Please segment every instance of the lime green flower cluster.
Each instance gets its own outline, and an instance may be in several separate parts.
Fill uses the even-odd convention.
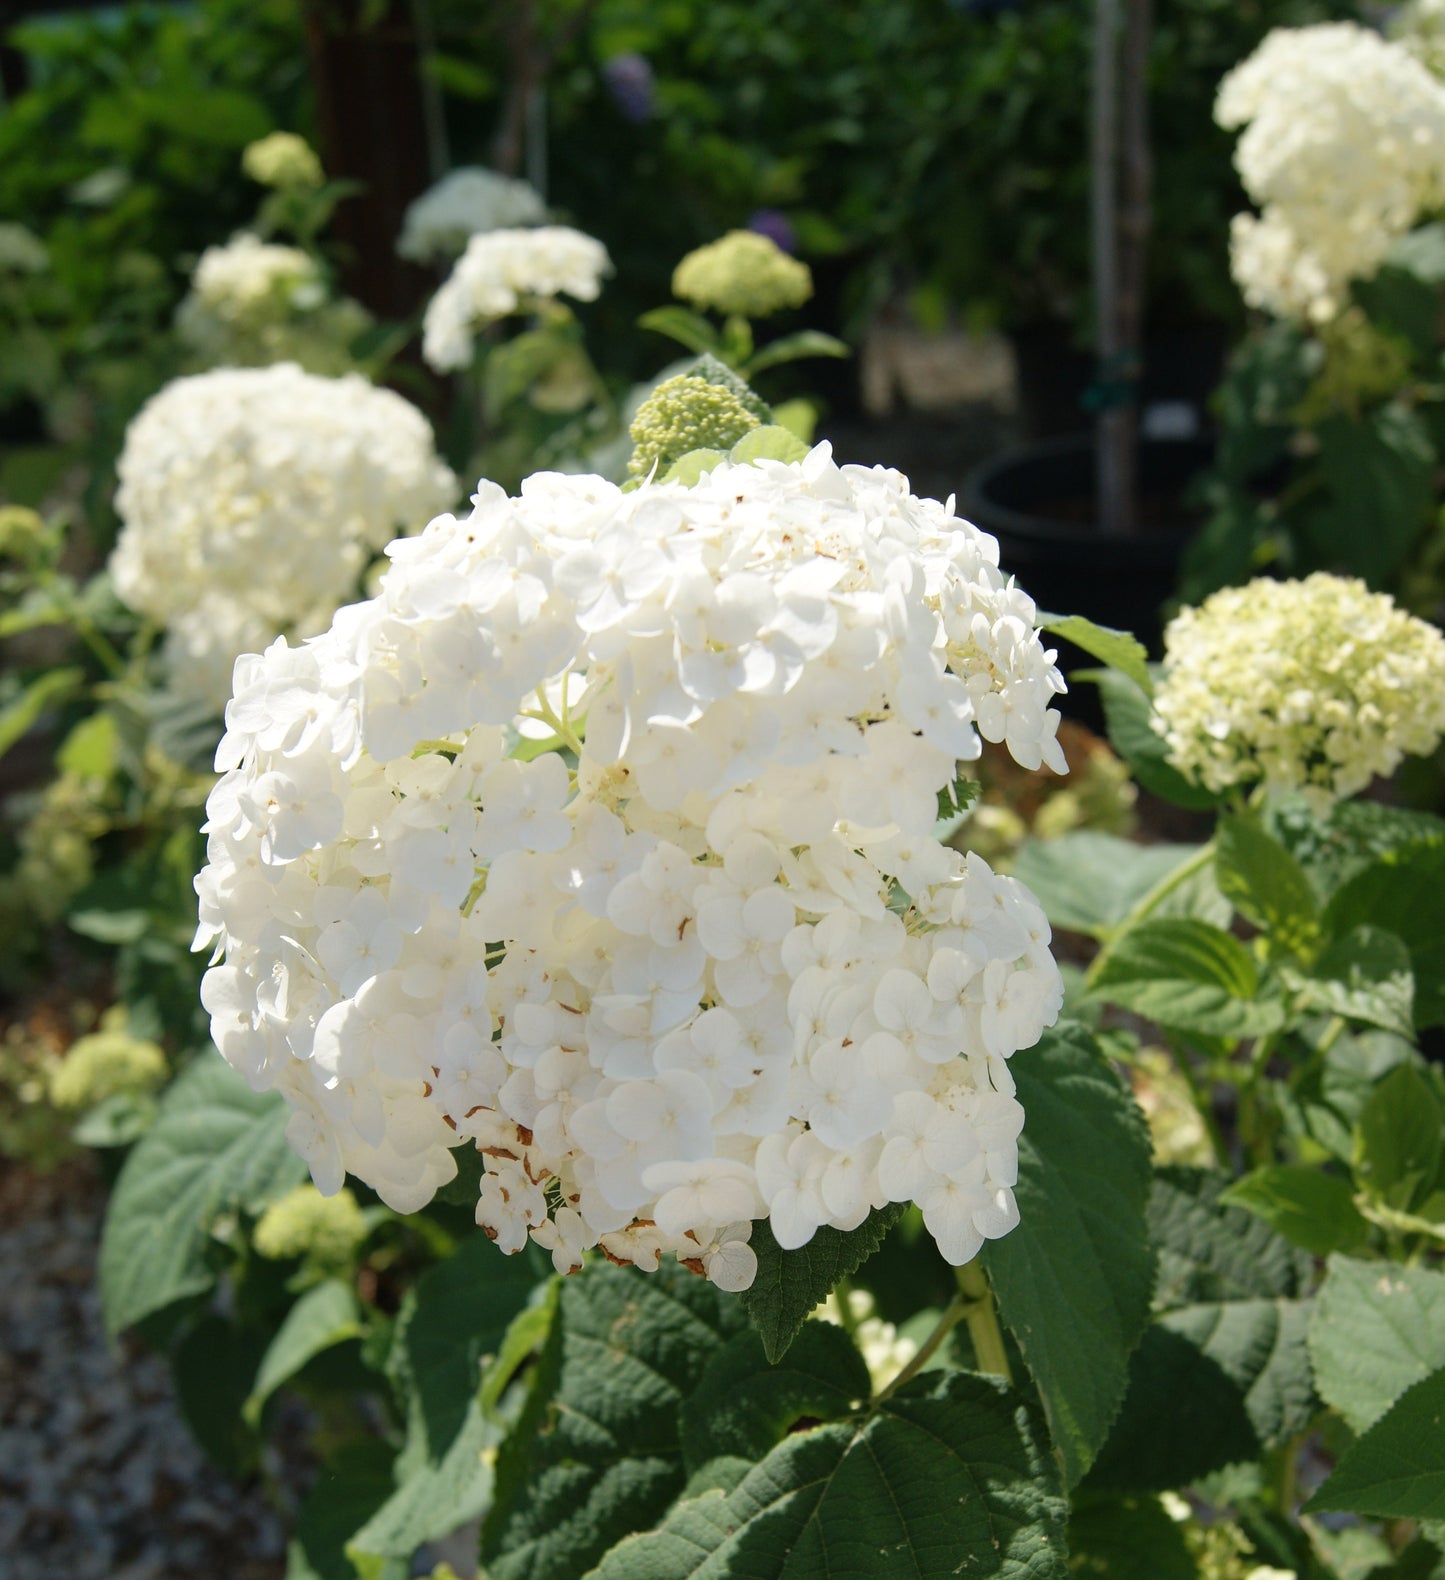
[[[17,505],[0,505],[0,559],[12,560],[24,565],[32,565],[44,557],[50,541],[50,534],[42,517],[33,509]]]
[[[47,786],[38,808],[18,836],[19,854],[11,874],[0,883],[0,909],[12,903],[29,908],[35,919],[48,924],[60,919],[72,899],[93,876],[93,844],[110,826],[108,815],[98,803],[95,782],[75,773],[63,773]]]
[[[1189,778],[1217,793],[1253,786],[1302,790],[1321,803],[1351,795],[1396,768],[1404,755],[1430,753],[1445,733],[1445,636],[1357,580],[1319,573],[1300,581],[1255,580],[1243,587],[1225,589],[1178,615],[1165,632],[1165,674],[1154,698],[1154,728],[1167,741],[1169,761]]]
[[[769,238],[753,231],[737,230],[686,255],[676,267],[671,287],[676,296],[702,309],[754,319],[804,304],[814,292],[809,266],[785,253]]]
[[[1445,77],[1445,0],[1411,0],[1394,14],[1388,28],[1388,37],[1401,45],[1437,77]]]
[[[1410,349],[1404,339],[1378,329],[1358,307],[1350,307],[1320,329],[1319,338],[1324,354],[1324,363],[1297,411],[1298,420],[1308,425],[1316,424],[1339,410],[1356,416],[1360,410],[1395,395],[1409,381]]]
[[[631,476],[646,476],[655,465],[660,476],[679,458],[695,450],[708,449],[726,452],[747,433],[761,425],[759,416],[734,389],[721,382],[714,382],[694,371],[666,380],[642,403],[629,431],[635,447],[628,466]]]
[[[257,1223],[253,1238],[254,1249],[263,1257],[278,1260],[301,1256],[316,1267],[329,1270],[347,1267],[368,1231],[365,1215],[350,1190],[344,1188],[333,1196],[325,1197],[310,1183],[296,1187],[270,1205]]]
[[[102,1021],[101,1029],[74,1041],[50,1076],[50,1098],[57,1107],[69,1110],[88,1108],[116,1095],[142,1095],[153,1091],[163,1083],[168,1073],[164,1052],[156,1043],[132,1036],[125,1026],[125,1011],[109,1011]]]
[[[253,142],[243,150],[242,161],[243,172],[259,184],[285,191],[311,190],[320,187],[324,181],[324,171],[317,156],[305,139],[294,133],[277,131]]]

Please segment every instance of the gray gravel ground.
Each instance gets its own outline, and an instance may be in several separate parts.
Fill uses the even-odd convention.
[[[78,1164],[41,1179],[0,1160],[0,1575],[9,1580],[278,1580],[285,1570],[283,1524],[256,1489],[238,1488],[204,1459],[179,1415],[165,1362],[129,1348],[114,1352],[106,1342],[93,1278],[104,1194],[90,1168]]]

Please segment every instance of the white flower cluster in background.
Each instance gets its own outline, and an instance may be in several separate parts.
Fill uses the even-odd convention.
[[[547,226],[530,229],[497,230],[473,237],[447,280],[429,302],[424,317],[423,356],[439,372],[464,368],[471,361],[475,331],[479,326],[525,309],[531,304],[563,293],[583,302],[595,300],[611,264],[605,247],[597,240],[569,227]]]
[[[409,402],[354,375],[329,380],[280,363],[262,369],[224,369],[172,381],[147,403],[129,427],[118,467],[116,506],[123,525],[110,565],[117,592],[129,606],[167,628],[167,665],[175,690],[223,705],[230,692],[233,661],[242,652],[259,649],[282,632],[305,635],[324,628],[339,603],[356,594],[360,575],[375,554],[398,533],[414,530],[456,499],[456,479],[438,457],[427,420]]]
[[[233,330],[283,315],[293,306],[313,306],[325,298],[326,290],[315,261],[300,248],[265,242],[250,232],[240,232],[225,244],[207,248],[201,255],[192,276],[191,289],[178,310],[178,326],[184,335],[195,320],[206,316]]]
[[[1250,305],[1284,316],[1326,321],[1342,308],[1350,281],[1373,276],[1393,244],[1445,198],[1445,87],[1407,50],[1354,23],[1342,22],[1295,29],[1276,29],[1220,83],[1214,117],[1225,129],[1243,128],[1234,160],[1246,190],[1263,212],[1236,216],[1232,230],[1233,273]]]
[[[25,226],[12,222],[0,222],[0,272],[27,273],[43,272],[49,265],[49,255],[43,242]]]
[[[407,207],[396,251],[401,257],[421,263],[452,259],[462,252],[472,236],[496,230],[545,224],[548,215],[543,198],[526,182],[483,167],[460,167],[449,172]]]
[[[1445,76],[1445,0],[1411,0],[1392,16],[1389,28],[1390,37],[1410,53],[1438,77]]]
[[[899,1334],[895,1325],[879,1317],[873,1295],[867,1290],[854,1288],[831,1293],[812,1313],[813,1317],[847,1329],[863,1358],[875,1393],[879,1392],[896,1378],[899,1372],[914,1359],[919,1347],[914,1339]],[[843,1304],[847,1300],[846,1320]]]
[[[1370,592],[1362,581],[1318,573],[1300,581],[1255,580],[1242,587],[1225,589],[1177,615],[1165,632],[1165,674],[1154,698],[1155,728],[1168,743],[1170,761],[1186,775],[1216,793],[1261,782],[1273,788],[1306,790],[1322,801],[1355,794],[1377,776],[1391,773],[1405,755],[1431,752],[1445,732],[1445,638],[1436,628],[1398,608],[1388,596]]]
[[[282,642],[239,664],[209,810],[197,947],[217,950],[202,991],[220,1051],[257,1088],[278,1088],[295,1110],[289,1134],[328,1193],[351,1171],[400,1211],[416,1210],[456,1171],[452,1147],[474,1144],[486,1157],[476,1219],[507,1252],[536,1239],[569,1271],[590,1247],[648,1269],[669,1252],[729,1290],[751,1282],[750,1220],[766,1214],[781,1246],[800,1247],[824,1224],[847,1230],[884,1202],[915,1200],[947,1259],[960,1264],[1013,1226],[1020,1109],[1007,1061],[1057,1016],[1062,995],[1045,916],[1022,885],[934,839],[939,794],[986,740],[1005,743],[1021,765],[1065,770],[1050,701],[1064,685],[1034,626],[1034,604],[997,570],[997,543],[887,470],[836,466],[825,444],[798,462],[721,463],[694,486],[654,482],[627,493],[597,477],[536,474],[514,500],[484,481],[468,514],[397,543],[375,599],[340,611],[328,633],[298,648]]]

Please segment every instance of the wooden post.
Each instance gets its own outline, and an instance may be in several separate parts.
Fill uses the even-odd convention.
[[[1148,136],[1148,52],[1151,24],[1151,0],[1122,0],[1122,49],[1120,37],[1121,0],[1096,0],[1093,76],[1092,156],[1092,215],[1099,409],[1097,425],[1097,511],[1102,532],[1128,536],[1138,532],[1138,399],[1150,208],[1151,164]]]

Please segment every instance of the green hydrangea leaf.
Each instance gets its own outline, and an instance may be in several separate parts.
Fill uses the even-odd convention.
[[[670,465],[662,476],[662,481],[682,483],[686,486],[693,486],[708,472],[728,460],[728,456],[717,450],[704,448],[688,452]]]
[[[1174,844],[1144,845],[1106,833],[1084,830],[1047,839],[1027,838],[1017,853],[1011,871],[1034,894],[1054,927],[1101,938],[1119,926],[1149,891],[1196,853],[1197,847]],[[1183,882],[1170,898],[1181,895],[1198,919],[1222,925],[1228,923],[1230,911],[1208,871],[1200,871],[1198,886]]]
[[[701,315],[677,305],[666,305],[643,314],[638,320],[638,326],[664,335],[696,353],[710,353],[716,350],[717,334],[712,324]]]
[[[674,1263],[648,1276],[602,1264],[562,1283],[555,1322],[535,1369],[522,1415],[507,1437],[498,1462],[494,1501],[483,1528],[482,1555],[490,1580],[577,1580],[627,1533],[653,1526],[683,1489],[686,1480],[679,1425],[680,1407],[696,1388],[712,1355],[745,1326],[740,1304]]]
[[[1071,1516],[1068,1535],[1072,1573],[1094,1580],[1198,1580],[1199,1569],[1186,1541],[1183,1525],[1171,1518],[1156,1497],[1102,1499],[1075,1508]]]
[[[804,459],[809,452],[809,447],[795,434],[779,424],[765,424],[746,434],[732,446],[729,458],[736,463],[756,462],[762,460],[772,460],[790,463]]]
[[[740,1333],[712,1355],[698,1383],[681,1411],[681,1436],[684,1461],[690,1474],[714,1459],[725,1457],[759,1460],[803,1418],[824,1422],[847,1414],[869,1398],[871,1386],[868,1370],[857,1347],[841,1327],[830,1322],[806,1321],[783,1361],[774,1366],[766,1360],[760,1335],[753,1329]]]
[[[215,1053],[205,1053],[183,1072],[162,1097],[154,1124],[126,1160],[109,1203],[100,1251],[99,1286],[107,1328],[113,1334],[182,1298],[211,1288],[216,1275],[205,1254],[210,1228],[223,1213],[239,1209],[255,1214],[307,1175],[306,1166],[286,1143],[287,1106],[278,1093],[256,1093]]]
[[[1364,924],[1399,934],[1409,950],[1415,985],[1414,1017],[1419,1028],[1445,1024],[1445,843],[1433,840],[1397,847],[1356,873],[1335,892],[1326,910],[1325,926],[1337,938]]]
[[[1328,1262],[1327,1275],[1315,1301],[1308,1339],[1318,1390],[1358,1434],[1370,1428],[1405,1390],[1445,1365],[1445,1272],[1386,1263],[1357,1260],[1335,1254]]]
[[[1303,958],[1313,957],[1320,939],[1319,905],[1307,874],[1289,851],[1257,822],[1247,817],[1223,816],[1217,826],[1215,868],[1220,889],[1244,917],[1267,936],[1271,949]]]
[[[1220,805],[1220,797],[1187,779],[1167,761],[1167,744],[1150,724],[1151,704],[1149,696],[1135,681],[1117,670],[1075,672],[1071,680],[1091,679],[1098,685],[1104,708],[1108,738],[1115,751],[1123,758],[1142,787],[1175,805],[1194,810],[1208,810]]]
[[[330,1278],[306,1291],[289,1310],[268,1345],[243,1408],[244,1419],[254,1427],[259,1421],[264,1405],[274,1391],[301,1371],[311,1359],[333,1346],[361,1336],[363,1315],[361,1305],[351,1284]]]
[[[1147,648],[1130,632],[1101,625],[1080,615],[1063,616],[1040,613],[1036,618],[1039,627],[1070,642],[1101,662],[1123,674],[1139,688],[1147,698],[1152,698],[1154,687],[1148,664]]]
[[[1022,1221],[1010,1234],[985,1246],[982,1257],[1004,1320],[1012,1330],[1038,1387],[1068,1484],[1077,1483],[1105,1440],[1126,1388],[1129,1357],[1147,1325],[1155,1268],[1146,1222],[1151,1146],[1147,1126],[1131,1094],[1111,1069],[1094,1039],[1081,1025],[1064,1023],[1010,1063],[1027,1120],[1019,1144],[1019,1173],[1015,1193]]]
[[[1365,1244],[1370,1227],[1354,1205],[1354,1188],[1348,1180],[1310,1166],[1285,1164],[1259,1168],[1233,1184],[1220,1198],[1225,1205],[1238,1206],[1256,1215],[1293,1244],[1318,1256]]]
[[[622,1541],[590,1574],[592,1580],[850,1580],[866,1575],[882,1580],[942,1580],[962,1574],[984,1580],[1066,1580],[1065,1527],[1067,1509],[1042,1424],[999,1380],[954,1371],[911,1386],[865,1417],[790,1435],[729,1492],[716,1491],[678,1504],[659,1529]]]
[[[1248,949],[1229,933],[1193,918],[1164,918],[1148,920],[1120,935],[1091,977],[1091,991],[1098,997],[1175,1030],[1229,1038],[1253,1037],[1280,1029],[1285,1019],[1284,1004],[1275,996],[1261,996],[1261,978]]]
[[[358,1569],[345,1551],[348,1539],[386,1499],[392,1487],[392,1450],[384,1443],[374,1440],[346,1443],[321,1466],[314,1485],[301,1508],[288,1549],[286,1580],[357,1580]],[[388,1560],[367,1575],[367,1580],[405,1580],[411,1566],[399,1560]]]
[[[403,1299],[386,1367],[404,1403],[406,1437],[395,1467],[396,1484],[389,1497],[351,1537],[347,1550],[357,1562],[408,1557],[422,1542],[441,1538],[483,1511],[492,1490],[492,1474],[482,1453],[500,1439],[500,1429],[485,1417],[481,1396],[487,1364],[501,1352],[512,1323],[548,1281],[550,1261],[531,1247],[516,1256],[505,1256],[481,1234],[464,1238],[450,1256],[423,1273]]]
[[[1433,1084],[1414,1063],[1401,1063],[1378,1083],[1360,1114],[1355,1133],[1356,1175],[1367,1190],[1384,1198],[1392,1207],[1404,1209],[1427,1194],[1437,1177],[1441,1159],[1445,1118]]]
[[[1313,1264],[1309,1255],[1291,1246],[1267,1224],[1241,1208],[1225,1205],[1220,1198],[1231,1182],[1226,1174],[1212,1170],[1172,1167],[1156,1171],[1148,1208],[1151,1238],[1159,1254],[1159,1267],[1155,1295],[1156,1308],[1169,1309],[1193,1304],[1259,1297],[1297,1298],[1310,1286]]]
[[[1330,944],[1308,973],[1288,976],[1289,987],[1302,994],[1306,1006],[1334,1014],[1351,1021],[1377,1026],[1408,1038],[1413,1037],[1415,984],[1409,951],[1397,934],[1369,925],[1357,927]]]
[[[808,1315],[829,1295],[840,1280],[849,1276],[876,1250],[887,1232],[904,1213],[905,1205],[893,1203],[872,1212],[858,1228],[847,1232],[823,1225],[806,1245],[788,1252],[779,1247],[765,1218],[754,1223],[750,1242],[759,1263],[754,1283],[738,1297],[761,1336],[768,1361],[778,1363],[796,1337]]]
[[[1445,1367],[1413,1385],[1348,1449],[1327,1481],[1304,1507],[1305,1511],[1342,1510],[1383,1518],[1445,1519]]]

